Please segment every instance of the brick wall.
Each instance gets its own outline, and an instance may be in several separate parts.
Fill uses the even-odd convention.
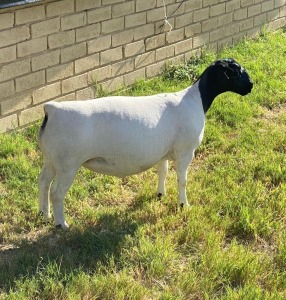
[[[258,33],[265,24],[271,31],[286,25],[286,0],[165,0],[168,19],[173,29],[169,33],[169,25],[164,25],[164,13],[163,0],[47,0],[28,5],[0,10],[0,133],[22,127],[42,117],[44,102],[55,99],[59,101],[94,98],[92,83],[96,81],[105,89],[112,91],[124,85],[129,85],[139,79],[147,79],[157,75],[163,70],[166,62],[171,61],[179,62],[188,59],[194,52],[205,46],[216,49],[226,44],[233,44],[244,36],[251,36]]]

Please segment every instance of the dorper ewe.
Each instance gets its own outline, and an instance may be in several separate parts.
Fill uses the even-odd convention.
[[[54,220],[57,227],[68,228],[64,215],[63,200],[74,179],[79,167],[83,166],[94,172],[121,177],[139,173],[157,165],[159,178],[157,191],[159,196],[165,195],[165,183],[168,167],[168,160],[175,161],[178,184],[178,190],[179,206],[189,206],[186,195],[186,188],[187,170],[196,149],[202,141],[205,123],[205,115],[217,95],[229,91],[242,95],[246,95],[251,92],[253,85],[250,78],[245,69],[232,59],[225,59],[216,61],[208,67],[191,87],[175,93],[167,93],[149,96],[136,97],[124,96],[108,97],[92,100],[56,103],[51,101],[44,106],[45,117],[39,133],[39,144],[44,156],[44,164],[39,179],[39,208],[44,217],[50,217],[49,200],[49,193],[53,208]]]

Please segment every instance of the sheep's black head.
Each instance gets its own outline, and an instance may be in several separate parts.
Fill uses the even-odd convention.
[[[251,92],[253,84],[248,74],[245,69],[241,66],[233,59],[228,58],[216,61],[205,70],[198,80],[199,80],[199,87],[205,112],[208,110],[212,102],[216,96],[222,93],[229,91],[236,93],[243,96]]]
[[[231,91],[244,96],[245,95],[251,92],[253,85],[252,81],[251,81],[250,77],[244,68],[237,63],[234,59],[229,58],[227,59],[223,59],[215,61],[211,67],[212,70],[210,70],[213,74],[217,87],[223,92],[227,91]]]

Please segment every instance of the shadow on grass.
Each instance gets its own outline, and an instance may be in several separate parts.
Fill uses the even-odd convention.
[[[90,274],[95,273],[99,265],[107,265],[112,257],[116,263],[119,261],[122,247],[127,236],[133,236],[140,225],[141,221],[129,217],[133,210],[137,210],[135,203],[125,211],[113,214],[106,213],[99,216],[96,224],[83,227],[83,229],[75,228],[66,231],[52,229],[46,233],[40,234],[32,243],[22,240],[21,244],[16,248],[4,250],[0,251],[0,291],[8,292],[16,288],[16,281],[20,279],[30,279],[38,275],[51,265],[55,264],[60,267],[60,280],[72,274],[76,274],[79,270],[83,270]]]

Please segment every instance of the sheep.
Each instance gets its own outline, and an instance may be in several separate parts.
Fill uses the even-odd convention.
[[[187,170],[194,156],[194,152],[200,144],[203,138],[205,123],[205,116],[215,97],[224,92],[231,91],[243,96],[251,92],[253,84],[246,70],[233,59],[222,59],[214,62],[206,69],[193,85],[179,92],[136,97],[126,96],[113,96],[83,101],[49,102],[44,105],[45,117],[39,131],[39,145],[44,157],[43,167],[38,179],[39,195],[39,211],[45,217],[50,217],[49,197],[52,203],[55,226],[65,229],[69,228],[64,216],[63,200],[74,179],[78,169],[82,166],[92,171],[102,174],[123,177],[139,173],[157,165],[158,177],[157,195],[160,197],[166,194],[165,183],[168,167],[168,159],[175,162],[178,185],[178,198],[180,207],[189,206],[186,193]]]

